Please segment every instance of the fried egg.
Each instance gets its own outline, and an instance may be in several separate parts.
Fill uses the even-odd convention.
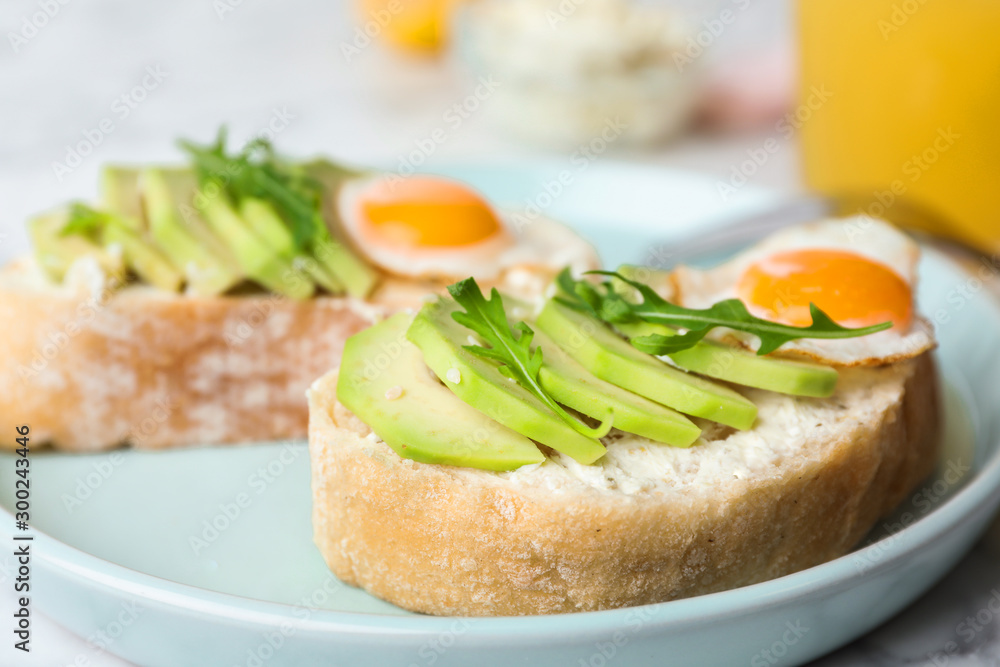
[[[416,175],[405,178],[389,178],[379,175],[349,181],[341,188],[338,201],[343,230],[349,241],[373,264],[392,274],[416,279],[454,281],[471,276],[479,280],[494,280],[502,273],[517,266],[541,266],[555,269],[567,265],[579,270],[597,268],[593,249],[567,227],[543,218],[523,219],[495,208],[483,197],[465,184],[438,176]]]
[[[796,326],[811,325],[810,303],[814,303],[837,323],[852,329],[892,321],[892,328],[865,336],[843,339],[800,339],[783,344],[773,355],[805,357],[828,364],[845,366],[885,364],[918,355],[936,345],[931,324],[915,312],[914,298],[920,249],[913,240],[887,223],[863,217],[825,221],[782,230],[717,267],[705,271],[683,266],[672,271],[673,300],[686,307],[705,308],[725,299],[739,298],[756,317]],[[755,350],[759,345],[758,337],[721,328],[712,331],[709,336]]]

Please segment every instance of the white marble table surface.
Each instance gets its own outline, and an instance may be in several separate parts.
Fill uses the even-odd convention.
[[[444,111],[467,93],[453,67],[417,62],[399,62],[372,46],[348,64],[338,48],[353,29],[343,0],[325,2],[301,0],[268,3],[237,0],[155,2],[151,0],[5,0],[0,5],[0,208],[0,262],[13,257],[26,247],[22,221],[29,213],[72,197],[91,197],[99,164],[113,160],[176,159],[171,139],[181,134],[207,140],[224,119],[238,139],[260,129],[278,115],[290,118],[280,134],[279,146],[293,154],[323,152],[361,163],[393,165],[413,147],[413,140],[439,125]],[[1000,588],[1000,554],[982,543],[940,584],[914,606],[878,630],[817,663],[823,667],[929,665],[976,667],[1000,664],[1000,626],[994,619],[967,641],[963,623],[983,609]],[[611,157],[698,170],[721,179],[767,136],[721,137],[691,136],[662,149]],[[35,620],[35,653],[15,656],[6,641],[0,649],[1,665],[109,667],[126,664],[41,618]],[[481,117],[474,114],[453,131],[427,160],[427,167],[462,160],[533,158],[541,154],[498,137]],[[785,142],[752,179],[754,184],[794,193],[799,187],[795,142]],[[111,131],[101,133],[99,146],[68,173],[52,164],[66,161],[66,147],[94,134],[104,119],[111,119]],[[759,3],[753,28],[786,22],[782,0]],[[45,4],[59,8],[41,29],[24,33],[24,25]],[[13,608],[7,572],[0,568],[0,610]],[[958,651],[946,658],[939,655],[952,640]],[[130,93],[146,79],[145,93]],[[10,33],[32,36],[12,40]],[[220,15],[219,6],[233,9]]]

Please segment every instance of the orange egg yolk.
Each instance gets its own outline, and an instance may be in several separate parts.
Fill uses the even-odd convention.
[[[744,273],[737,286],[738,296],[754,314],[762,318],[797,326],[807,326],[812,322],[808,304],[813,303],[840,325],[850,327],[862,327],[890,321],[901,330],[908,328],[912,318],[912,296],[909,284],[893,270],[883,264],[850,252],[819,249],[802,249],[775,254],[753,264]]]
[[[424,248],[458,248],[475,244],[495,236],[506,235],[504,227],[485,199],[463,184],[442,178],[429,176],[413,176],[394,182],[380,179],[368,187],[359,197],[362,226],[369,241],[382,245],[405,249]]]

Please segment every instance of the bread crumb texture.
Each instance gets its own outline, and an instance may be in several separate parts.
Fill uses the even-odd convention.
[[[102,285],[91,288],[53,287],[33,276],[30,268],[14,266],[0,273],[0,317],[4,322],[4,353],[0,358],[0,430],[13,432],[14,424],[31,423],[35,441],[54,441],[60,448],[78,451],[102,450],[127,442],[139,447],[153,449],[180,445],[230,443],[306,436],[309,411],[304,394],[314,380],[338,364],[345,338],[370,325],[379,311],[349,298],[321,298],[300,302],[272,295],[202,298],[168,294],[149,287]]]
[[[843,369],[836,394],[828,399],[799,399],[763,391],[744,391],[759,407],[759,419],[753,430],[706,429],[704,437],[690,449],[672,448],[617,431],[608,438],[608,454],[589,467],[557,453],[543,463],[504,473],[418,463],[400,458],[335,398],[336,373],[326,376],[311,394],[310,443],[315,541],[336,576],[408,610],[443,615],[524,615],[596,610],[659,602],[738,587],[789,574],[845,554],[931,472],[937,461],[939,409],[936,373],[930,353],[888,367]]]
[[[393,312],[419,307],[428,294],[446,292],[444,283],[409,280],[387,276],[367,301],[348,297],[319,297],[299,302],[272,294],[208,297],[174,294],[136,284],[124,286],[104,277],[97,266],[81,262],[63,284],[54,285],[45,278],[33,260],[23,258],[0,269],[0,316],[5,324],[0,340],[0,430],[12,433],[15,424],[31,423],[36,442],[50,441],[58,448],[71,451],[97,451],[128,443],[140,448],[156,449],[196,444],[221,444],[306,437],[309,412],[305,396],[312,383],[338,364],[347,338]],[[517,265],[483,287],[497,287],[524,299],[537,299],[554,277],[554,268]],[[587,269],[597,267],[596,255],[587,245],[580,257]]]

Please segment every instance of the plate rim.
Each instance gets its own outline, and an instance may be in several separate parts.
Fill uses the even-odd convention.
[[[308,608],[311,612],[306,620],[292,613],[303,606],[264,600],[211,590],[159,577],[108,561],[64,543],[38,528],[31,528],[36,546],[34,558],[91,586],[97,584],[109,590],[139,597],[194,614],[273,626],[291,622],[298,631],[377,631],[384,636],[398,637],[446,632],[459,617],[474,621],[474,634],[481,638],[508,636],[515,631],[522,640],[553,638],[562,632],[576,634],[590,627],[597,629],[627,623],[629,615],[640,609],[649,610],[644,628],[652,629],[670,626],[675,629],[723,619],[800,600],[813,594],[850,585],[860,577],[874,577],[922,547],[951,533],[979,512],[993,511],[1000,502],[1000,444],[970,480],[929,513],[892,535],[889,552],[860,574],[851,561],[886,548],[883,539],[828,562],[789,575],[735,589],[653,604],[609,610],[526,616],[470,617],[384,614]],[[975,423],[975,448],[989,447],[981,425]],[[12,526],[14,517],[6,507],[0,506],[1,526]],[[936,258],[962,270],[948,257],[931,249]],[[989,307],[1000,317],[1000,303],[991,300]],[[15,536],[8,527],[0,530],[8,538]]]
[[[152,575],[108,561],[78,549],[32,526],[36,547],[33,557],[47,567],[60,570],[92,589],[95,585],[120,594],[130,594],[195,615],[273,626],[290,623],[299,631],[330,631],[376,632],[388,640],[447,632],[459,617],[474,621],[473,634],[482,639],[508,637],[516,631],[521,641],[552,640],[587,630],[621,626],[637,610],[651,610],[642,631],[684,627],[743,615],[749,612],[801,601],[808,596],[849,586],[860,577],[875,577],[928,544],[961,529],[971,518],[985,512],[993,512],[1000,503],[1000,443],[989,443],[978,423],[974,434],[976,448],[996,445],[992,454],[962,487],[926,515],[892,535],[890,551],[859,575],[851,561],[883,548],[883,539],[833,560],[792,574],[740,588],[688,598],[628,608],[550,615],[491,617],[404,615],[312,609],[306,620],[291,613],[303,606],[263,600],[206,589]],[[603,159],[591,168],[613,171],[655,172],[711,182],[709,175],[677,168]],[[438,166],[433,171],[446,173],[465,168],[508,170],[525,167],[524,162],[484,160]],[[13,513],[0,505],[0,516],[11,521],[0,525],[0,535],[12,538]],[[747,185],[749,193],[778,201],[783,193]],[[668,242],[673,235],[680,239],[691,229],[655,229]],[[543,160],[530,163],[535,172],[563,163]],[[626,224],[635,231],[654,232],[648,224]],[[937,251],[932,254],[962,272],[954,261]],[[1000,318],[1000,303],[992,299],[988,307]],[[717,221],[712,217],[705,223],[708,228]]]

